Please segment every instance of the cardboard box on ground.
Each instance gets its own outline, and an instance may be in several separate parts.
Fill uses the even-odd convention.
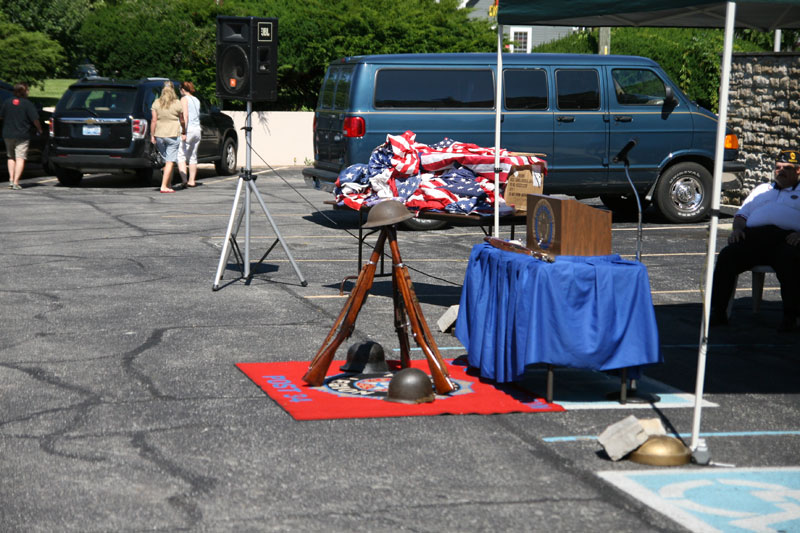
[[[506,203],[512,206],[519,212],[525,212],[527,209],[527,194],[542,194],[543,188],[543,180],[546,173],[546,164],[543,159],[541,163],[522,166],[514,166],[508,176],[504,197]],[[540,158],[544,158],[544,154],[536,153],[515,153],[512,155],[532,155]]]

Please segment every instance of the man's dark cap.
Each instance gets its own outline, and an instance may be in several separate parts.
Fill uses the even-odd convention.
[[[778,155],[777,162],[781,162],[793,164],[795,165],[800,164],[800,152],[792,150],[782,150]]]

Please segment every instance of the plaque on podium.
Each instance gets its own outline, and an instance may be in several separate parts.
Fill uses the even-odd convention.
[[[591,207],[573,199],[561,199],[543,195],[532,194],[527,196],[527,247],[551,256],[564,255],[590,256],[611,254],[611,212]]]

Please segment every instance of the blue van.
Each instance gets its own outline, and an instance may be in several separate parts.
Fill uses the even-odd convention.
[[[544,183],[544,194],[565,194],[580,198],[598,197],[611,209],[635,209],[636,203],[622,165],[612,159],[634,137],[639,143],[629,155],[631,177],[642,200],[652,201],[665,218],[674,222],[696,222],[709,213],[717,116],[688,99],[654,60],[632,56],[557,54],[505,54],[503,61],[503,89],[501,146],[509,151],[544,153],[549,168]],[[496,54],[470,54],[406,54],[347,57],[330,64],[322,85],[314,121],[314,166],[302,171],[309,186],[331,191],[339,171],[354,163],[366,163],[373,149],[385,142],[387,134],[399,134],[407,130],[415,131],[417,141],[430,144],[446,138],[494,147]],[[724,172],[740,173],[746,168],[738,159],[738,139],[732,134],[726,136]],[[414,220],[422,226],[428,221]]]

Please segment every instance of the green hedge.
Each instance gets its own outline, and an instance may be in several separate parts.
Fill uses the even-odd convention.
[[[692,100],[709,109],[716,112],[719,98],[720,64],[724,38],[722,30],[673,28],[612,28],[610,46],[612,53],[619,55],[636,55],[650,58],[658,62],[667,73]],[[534,52],[573,53],[595,54],[598,48],[597,30],[577,32],[560,40],[535,47]],[[764,49],[755,42],[737,39],[734,44],[734,51],[759,51]]]

